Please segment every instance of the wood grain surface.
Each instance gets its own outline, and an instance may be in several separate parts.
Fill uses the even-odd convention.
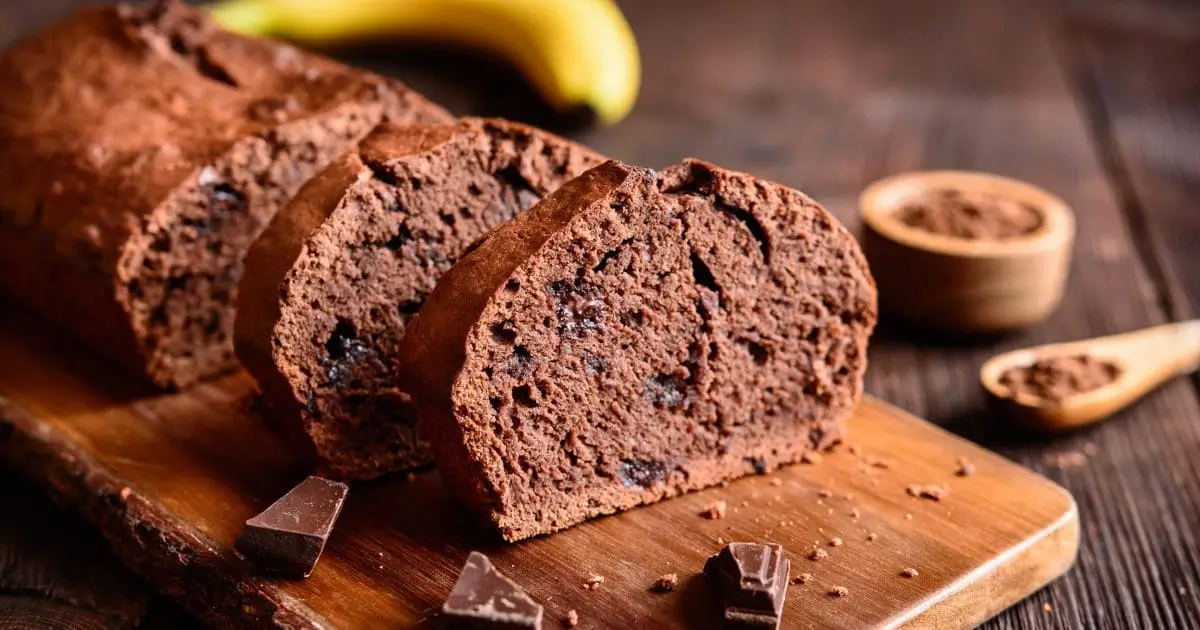
[[[436,473],[354,487],[317,570],[305,581],[255,577],[232,549],[246,519],[265,508],[303,476],[294,459],[253,409],[254,387],[242,374],[182,394],[125,399],[107,394],[120,373],[103,379],[87,357],[64,358],[29,318],[0,315],[0,353],[16,360],[0,365],[0,424],[9,435],[0,442],[0,457],[98,527],[124,562],[208,623],[223,627],[393,628],[443,624],[437,613],[470,550],[481,550],[546,607],[550,627],[574,608],[588,627],[716,627],[719,614],[700,574],[705,559],[728,541],[768,541],[783,544],[796,574],[812,573],[814,581],[793,587],[784,610],[787,627],[891,628],[910,621],[918,627],[971,628],[1063,573],[1075,560],[1080,532],[1075,503],[1062,488],[966,441],[875,400],[864,402],[851,422],[852,442],[813,464],[804,464],[585,524],[511,546],[477,525],[444,490]],[[656,594],[649,590],[659,575],[678,573],[684,586],[676,593]],[[938,501],[911,495],[912,484],[944,486],[949,493]],[[701,514],[717,500],[728,506],[725,518],[707,519]],[[971,476],[956,476],[959,457],[974,465]],[[593,592],[582,587],[592,573],[606,578]],[[842,599],[827,594],[836,585],[850,589]],[[816,547],[829,554],[822,560],[806,557]],[[920,571],[915,578],[900,575],[908,566]]]
[[[639,39],[646,70],[642,98],[630,119],[615,128],[574,134],[614,157],[653,166],[695,155],[801,187],[853,225],[855,199],[863,186],[882,176],[919,168],[970,168],[1024,178],[1065,198],[1079,213],[1080,231],[1065,302],[1052,319],[1026,332],[999,339],[950,341],[884,324],[871,351],[868,391],[1043,472],[1070,490],[1078,500],[1083,534],[1079,563],[1066,577],[985,625],[989,628],[1200,628],[1200,427],[1199,380],[1177,380],[1104,425],[1068,437],[1044,438],[1015,431],[989,410],[975,374],[985,357],[1016,347],[1109,334],[1194,315],[1200,307],[1198,216],[1200,81],[1195,43],[1200,36],[1195,2],[1072,0],[771,1],[741,2],[658,0],[622,3]],[[394,73],[461,113],[501,114],[540,123],[550,121],[511,71],[458,54],[387,47],[339,52],[348,59]],[[80,3],[75,0],[0,3],[0,46]]]

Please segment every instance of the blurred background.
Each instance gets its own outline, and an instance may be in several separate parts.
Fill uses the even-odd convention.
[[[455,113],[503,116],[552,128],[621,160],[658,168],[692,155],[802,189],[857,232],[857,197],[866,184],[893,173],[938,168],[981,170],[1027,180],[1064,198],[1077,211],[1078,235],[1065,301],[1048,321],[1009,336],[965,342],[907,330],[884,321],[872,345],[867,391],[1011,457],[1069,488],[1082,510],[1083,544],[1078,564],[1068,575],[989,623],[988,628],[1200,628],[1200,378],[1177,379],[1104,425],[1052,439],[1015,431],[989,409],[977,375],[983,360],[1005,349],[1114,333],[1199,315],[1200,306],[1200,2],[1111,0],[832,0],[774,1],[624,0],[619,3],[636,36],[642,63],[641,95],[626,119],[605,128],[550,109],[518,71],[500,62],[457,48],[387,42],[332,47],[331,55],[396,76]],[[92,533],[53,509],[10,476],[0,481],[0,514],[26,514],[20,522],[0,517],[0,594],[0,627],[36,627],[58,618],[67,627],[134,626],[151,610],[144,627],[179,627],[186,622],[115,564]],[[66,0],[0,0],[0,48],[82,4]],[[70,530],[84,555],[65,561],[62,548],[47,548],[48,531]]]

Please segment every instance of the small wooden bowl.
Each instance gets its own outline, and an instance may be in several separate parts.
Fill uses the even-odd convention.
[[[1020,181],[983,173],[956,171],[931,171],[900,174],[873,183],[860,195],[860,211],[864,223],[863,248],[879,289],[881,309],[918,326],[971,334],[998,333],[1034,324],[1048,316],[1060,303],[1068,271],[1075,230],[1074,216],[1065,202],[1044,190]],[[914,199],[945,189],[981,192],[1022,202],[1042,214],[1042,225],[1032,234],[1001,240],[975,240],[935,234],[907,225],[894,215]]]

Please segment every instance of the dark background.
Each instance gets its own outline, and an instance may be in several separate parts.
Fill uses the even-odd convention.
[[[984,359],[1004,349],[1119,332],[1200,314],[1200,3],[1064,0],[792,0],[766,1],[628,0],[622,3],[642,47],[644,74],[642,97],[630,118],[612,129],[574,130],[571,135],[616,158],[658,168],[692,155],[802,188],[856,230],[856,195],[871,180],[900,171],[929,168],[978,169],[1025,179],[1065,197],[1078,213],[1079,231],[1067,298],[1046,323],[1006,338],[973,344],[949,342],[883,325],[871,348],[868,391],[1005,454],[1069,488],[1079,504],[1084,535],[1078,564],[1068,575],[988,623],[988,628],[1200,628],[1200,377],[1176,379],[1132,408],[1094,429],[1052,439],[1018,432],[988,410],[976,373]],[[0,482],[0,627],[104,627],[112,625],[175,628],[184,623],[179,613],[116,565],[95,535],[8,476]],[[345,59],[395,74],[459,114],[503,115],[563,129],[516,75],[502,66],[460,53],[389,46],[338,52]],[[0,0],[0,47],[81,4],[70,0]]]

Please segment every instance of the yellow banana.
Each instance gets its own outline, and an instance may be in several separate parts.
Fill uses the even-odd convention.
[[[551,106],[563,112],[588,107],[602,124],[613,124],[626,116],[635,102],[640,82],[640,64],[635,37],[613,0],[225,0],[208,8],[214,19],[225,28],[243,34],[284,38],[302,44],[325,46],[347,41],[393,37],[464,44],[504,58],[524,74]]]

